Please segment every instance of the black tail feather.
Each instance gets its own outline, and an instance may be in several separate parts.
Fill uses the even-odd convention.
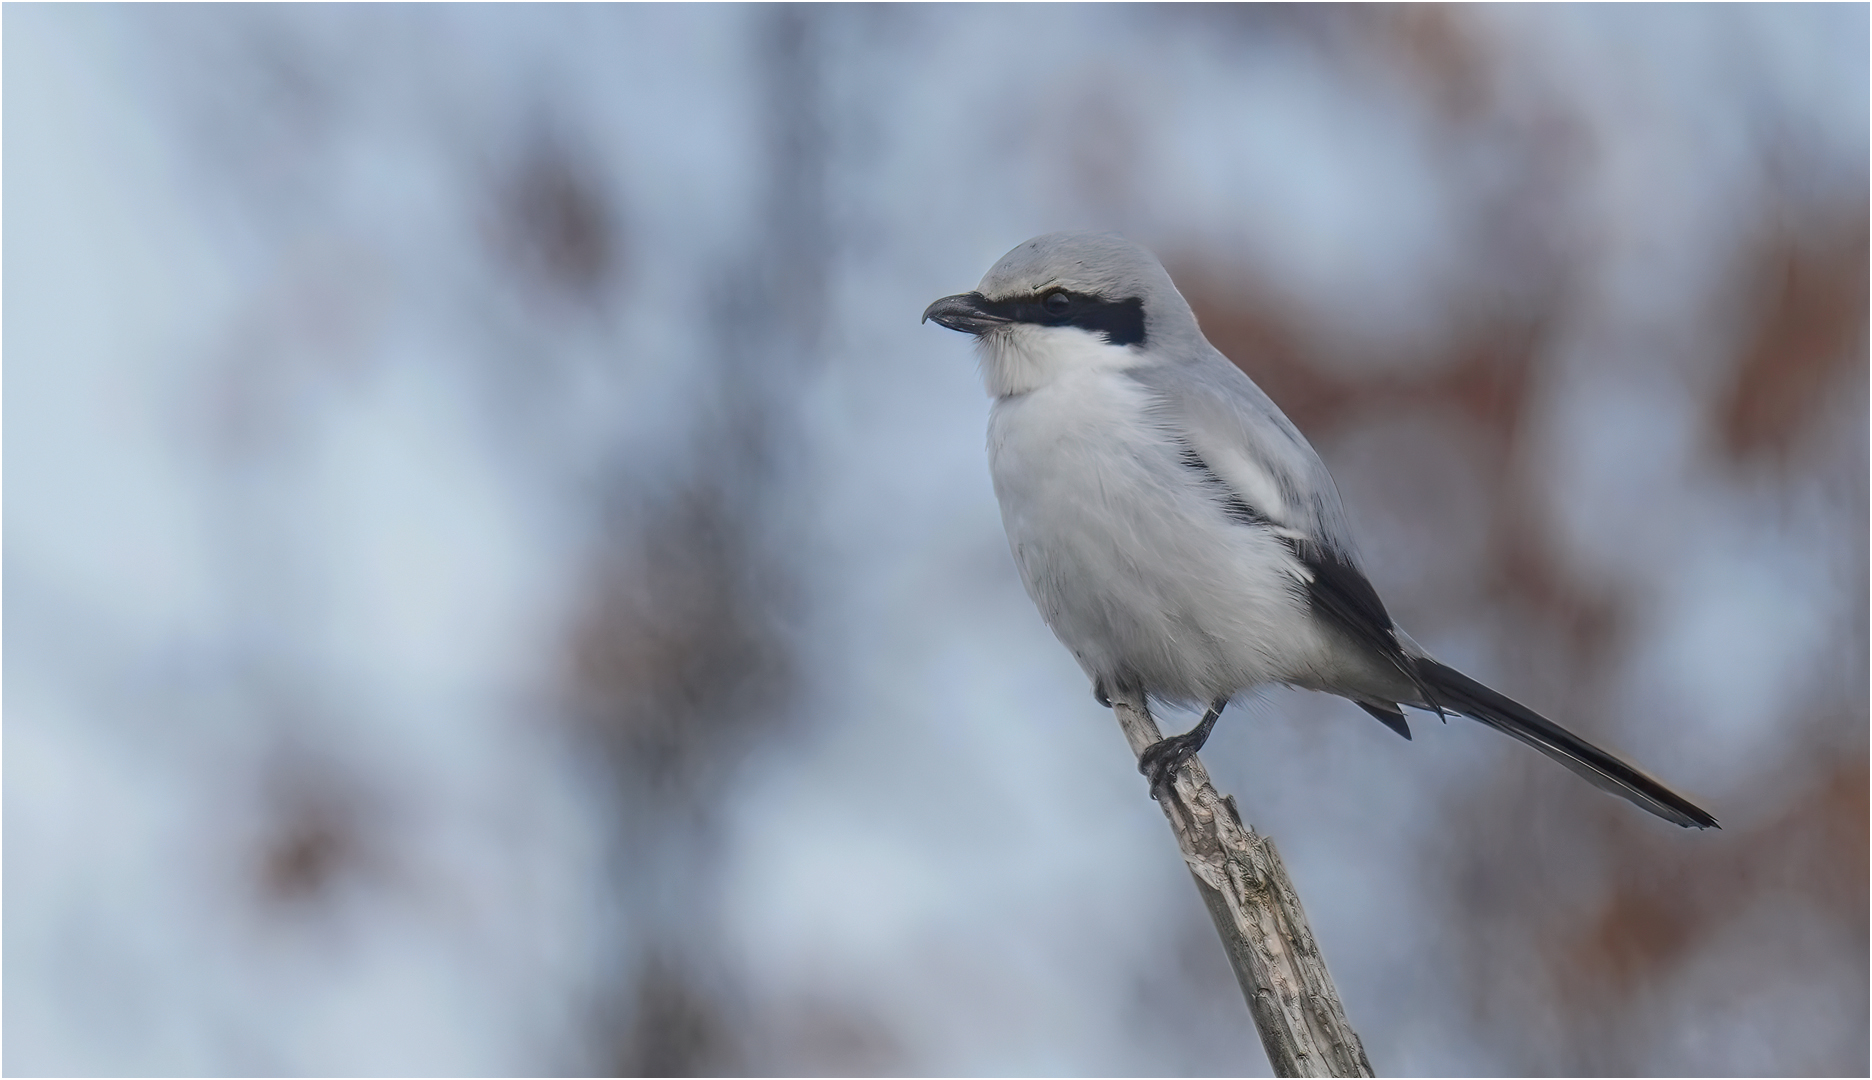
[[[1416,661],[1418,675],[1444,708],[1466,715],[1528,744],[1557,761],[1596,786],[1623,797],[1658,816],[1684,827],[1720,828],[1714,817],[1647,775],[1507,697],[1441,663],[1425,658]]]

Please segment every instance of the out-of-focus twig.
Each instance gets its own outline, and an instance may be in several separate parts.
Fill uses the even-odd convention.
[[[1271,841],[1244,824],[1232,798],[1217,793],[1199,759],[1190,759],[1160,803],[1220,935],[1275,1074],[1284,1077],[1369,1077],[1375,1075],[1356,1033],[1352,1030],[1293,886]],[[1141,694],[1113,693],[1112,706],[1135,755],[1163,737]]]

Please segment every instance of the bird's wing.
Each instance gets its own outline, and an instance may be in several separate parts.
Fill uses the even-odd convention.
[[[1179,444],[1185,465],[1201,470],[1233,498],[1227,508],[1238,521],[1266,526],[1288,546],[1302,570],[1300,582],[1315,613],[1402,673],[1420,691],[1422,702],[1435,709],[1438,701],[1418,677],[1381,599],[1357,566],[1337,489],[1321,460],[1294,425],[1248,377],[1218,353],[1212,351],[1189,360],[1139,367],[1128,374],[1153,394],[1153,416]]]
[[[1185,465],[1204,472],[1204,482],[1216,485],[1230,516],[1243,524],[1266,528],[1285,542],[1308,577],[1303,586],[1315,614],[1402,672],[1416,689],[1418,700],[1405,703],[1464,714],[1533,746],[1591,782],[1667,820],[1686,827],[1718,827],[1715,817],[1634,767],[1526,707],[1436,661],[1394,625],[1374,589],[1356,566],[1337,491],[1322,462],[1293,425],[1252,381],[1212,349],[1195,359],[1134,369],[1129,374],[1152,393],[1154,417],[1177,443]],[[1332,688],[1354,699],[1373,716],[1408,739],[1410,731],[1395,703],[1374,701],[1352,688]]]
[[[1336,489],[1319,456],[1277,406],[1241,371],[1212,349],[1206,355],[1184,361],[1140,366],[1127,374],[1152,392],[1154,418],[1204,461],[1209,469],[1263,519],[1319,545],[1350,554],[1350,541]]]

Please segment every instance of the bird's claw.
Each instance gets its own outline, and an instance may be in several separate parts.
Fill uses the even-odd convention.
[[[1187,733],[1164,738],[1146,748],[1139,757],[1138,771],[1149,779],[1151,798],[1160,801],[1170,791],[1176,773],[1194,757],[1201,745]]]

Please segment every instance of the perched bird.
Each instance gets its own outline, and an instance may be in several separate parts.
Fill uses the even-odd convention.
[[[1315,451],[1275,403],[1203,337],[1192,311],[1158,261],[1142,247],[1112,234],[1054,233],[1021,243],[990,269],[976,291],[938,299],[923,318],[974,336],[992,406],[987,443],[994,486],[1020,578],[1046,621],[1088,674],[1101,704],[1121,688],[1173,703],[1208,707],[1196,728],[1148,747],[1140,763],[1155,796],[1206,740],[1227,702],[1243,691],[1273,682],[1346,697],[1407,740],[1411,733],[1400,706],[1467,716],[1523,741],[1599,786],[1683,827],[1716,827],[1713,816],[1622,760],[1435,659],[1398,627],[1358,566],[1336,487]]]

